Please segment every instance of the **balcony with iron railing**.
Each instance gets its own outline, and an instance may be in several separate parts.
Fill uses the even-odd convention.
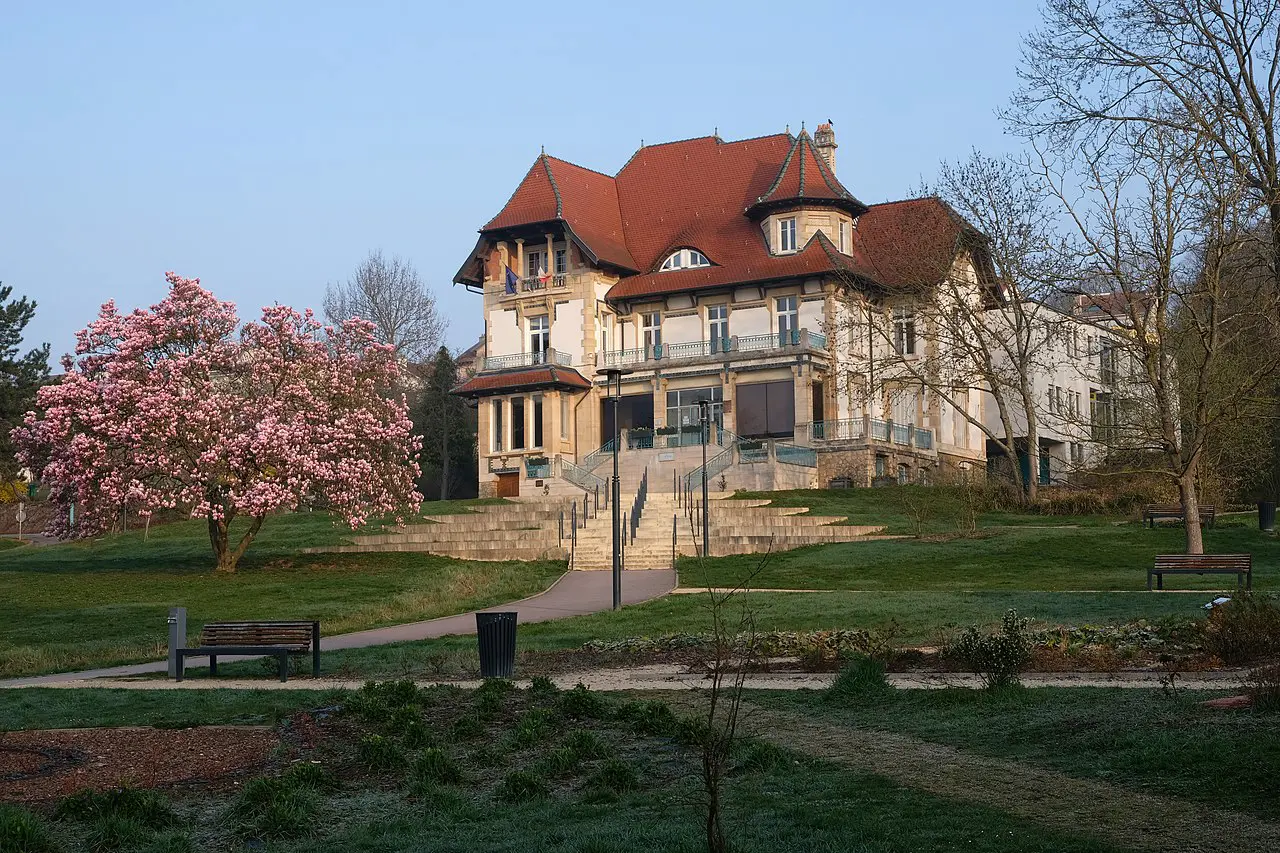
[[[488,282],[485,289],[496,293],[503,298],[518,298],[529,294],[552,289],[567,288],[575,277],[567,274],[549,274],[542,276],[530,276],[519,278],[510,283],[501,280]]]
[[[818,447],[840,445],[865,446],[877,442],[933,452],[934,448],[934,430],[903,423],[864,417],[859,418],[817,421],[804,426],[800,431],[800,438],[808,437],[809,444]]]
[[[572,366],[572,357],[568,354],[550,348],[542,352],[530,352],[499,356],[486,357],[484,361],[484,371],[494,371],[526,367],[547,365]]]
[[[653,362],[693,361],[702,359],[721,360],[746,353],[768,355],[799,350],[824,355],[827,351],[828,342],[825,335],[805,329],[798,329],[777,333],[747,336],[734,336],[716,339],[658,344],[647,347],[608,351],[604,353],[603,366],[631,366]]]

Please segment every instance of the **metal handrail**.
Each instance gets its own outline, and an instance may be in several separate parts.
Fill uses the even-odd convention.
[[[647,352],[643,347],[638,349],[634,349],[607,351],[604,354],[604,361],[606,366],[617,366],[637,363],[646,360]]]
[[[553,348],[549,348],[543,352],[529,352],[498,356],[486,357],[484,361],[484,371],[492,371],[520,367],[538,366],[554,364],[568,367],[572,365],[572,358],[569,354],[558,351]]]
[[[646,466],[631,509],[630,518],[630,538],[633,545],[647,497],[648,483]]]
[[[561,458],[558,462],[561,478],[589,492],[596,490],[605,485],[605,481],[600,477],[568,460]]]
[[[807,467],[817,467],[817,451],[812,448],[799,446],[787,443],[777,442],[774,446],[774,453],[776,461],[780,463],[796,465]]]
[[[614,441],[612,438],[607,441],[599,448],[586,455],[583,459],[580,467],[584,470],[589,472],[594,470],[604,459],[609,457],[613,454]]]
[[[813,422],[809,426],[810,441],[823,442],[853,440],[859,440],[865,438],[866,422],[861,418],[830,420]]]

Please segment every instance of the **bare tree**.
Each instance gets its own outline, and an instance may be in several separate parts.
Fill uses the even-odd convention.
[[[1013,480],[1029,501],[1037,498],[1036,476],[1024,480],[1018,459],[1021,442],[1032,461],[1038,457],[1039,429],[1035,381],[1043,369],[1048,346],[1060,332],[1060,314],[1044,305],[1059,277],[1062,241],[1055,237],[1050,208],[1028,165],[1008,158],[993,158],[976,151],[961,164],[942,163],[936,185],[923,191],[939,197],[950,207],[952,255],[968,255],[973,276],[959,266],[940,271],[930,264],[908,272],[905,292],[866,299],[855,323],[867,329],[866,353],[871,364],[864,390],[869,395],[910,393],[911,388],[927,390],[1002,449],[1011,464]],[[988,393],[996,408],[1000,427],[992,426],[970,399]],[[930,226],[925,222],[906,230],[914,240]]]
[[[345,284],[329,284],[326,289],[324,308],[327,321],[337,323],[356,316],[374,323],[379,340],[394,347],[400,356],[411,364],[420,365],[429,360],[441,345],[448,321],[439,311],[434,295],[425,287],[413,265],[396,255],[387,260],[380,250],[373,250]]]
[[[1081,289],[1095,293],[1085,301],[1116,332],[1111,341],[1116,351],[1101,361],[1113,391],[1093,403],[1094,438],[1108,445],[1114,470],[1155,472],[1172,480],[1177,485],[1185,519],[1187,553],[1203,553],[1198,493],[1209,436],[1231,422],[1252,417],[1268,395],[1278,361],[1275,352],[1255,353],[1247,363],[1237,357],[1241,336],[1252,333],[1258,322],[1273,323],[1274,313],[1262,295],[1271,288],[1270,275],[1240,276],[1230,269],[1257,218],[1256,203],[1215,150],[1212,137],[1189,138],[1179,129],[1138,125],[1122,128],[1102,146],[1086,146],[1070,164],[1043,159],[1042,174],[1073,226]]]
[[[1280,3],[1275,0],[1043,0],[1042,26],[1025,39],[1019,73],[1023,83],[1006,115],[1016,129],[1064,151],[1085,143],[1098,154],[1129,143],[1139,133],[1159,128],[1166,143],[1188,145],[1217,162],[1217,169],[1247,191],[1263,213],[1265,253],[1273,283],[1280,280],[1280,158],[1277,117],[1280,94]]]

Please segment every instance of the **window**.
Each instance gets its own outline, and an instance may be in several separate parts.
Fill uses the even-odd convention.
[[[534,355],[533,363],[542,363],[546,362],[549,348],[549,328],[550,324],[548,315],[541,315],[529,318],[530,338],[530,352]]]
[[[543,252],[539,251],[531,251],[526,254],[526,277],[531,278],[539,277],[545,274],[545,270]]]
[[[792,343],[798,343],[799,339],[798,328],[798,296],[784,296],[776,299],[776,313],[777,331],[780,345],[785,346]]]
[[[532,447],[543,447],[543,417],[544,413],[543,400],[542,396],[535,396],[533,399],[533,440]]]
[[[1063,391],[1062,387],[1059,386],[1055,388],[1055,411],[1059,413],[1064,413],[1065,409]]]
[[[511,402],[511,446],[513,450],[525,449],[525,401],[523,397],[512,397]]]
[[[1114,441],[1116,434],[1116,425],[1114,403],[1110,395],[1096,390],[1091,390],[1090,397],[1091,436],[1094,441],[1105,442]]]
[[[727,351],[729,334],[728,327],[728,310],[727,305],[713,305],[708,307],[707,312],[709,328],[709,338],[712,352],[718,352]]]
[[[723,425],[723,393],[721,385],[705,388],[683,389],[667,392],[666,425],[670,427],[686,427],[700,424],[700,401],[705,400],[711,402],[709,415],[713,423]]]
[[[562,391],[560,397],[560,438],[567,440],[569,437],[569,431],[570,409],[568,396]]]
[[[661,316],[659,312],[642,314],[643,342],[646,357],[661,357]]]
[[[567,249],[559,249],[555,251],[554,272],[557,275],[563,275],[568,273]]]
[[[878,478],[884,477],[886,472],[887,457],[883,455],[877,454],[874,461],[874,476]]]
[[[661,267],[662,271],[676,270],[686,268],[706,267],[711,265],[705,255],[696,249],[682,249],[671,254],[664,262]]]
[[[1107,344],[1100,344],[1099,353],[1099,381],[1108,385],[1113,385],[1116,381],[1116,368],[1117,362],[1115,348]]]
[[[838,227],[838,248],[841,253],[847,253],[847,224],[844,220],[840,220]]]
[[[1048,408],[1050,412],[1056,411],[1055,392],[1055,386],[1051,385],[1048,388]]]
[[[503,417],[504,401],[500,399],[494,399],[492,402],[492,439],[491,446],[493,452],[499,452],[503,450],[504,446],[504,428]]]
[[[916,355],[916,336],[913,310],[909,307],[900,306],[893,309],[894,343],[895,352],[900,355]]]
[[[779,245],[779,252],[794,252],[796,249],[796,218],[790,218],[779,220],[779,228],[780,232]]]
[[[899,464],[897,470],[897,483],[900,485],[907,485],[910,481],[910,468],[905,464]]]

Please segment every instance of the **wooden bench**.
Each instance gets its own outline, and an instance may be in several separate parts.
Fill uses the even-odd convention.
[[[312,652],[313,676],[320,676],[320,630],[318,621],[260,621],[256,622],[226,622],[208,623],[203,627],[198,647],[181,648],[176,651],[176,680],[183,681],[184,658],[190,656],[208,656],[210,675],[217,676],[217,656],[223,655],[275,656],[279,662],[280,681],[287,682],[289,655]]]
[[[1148,570],[1147,589],[1152,590],[1153,577],[1156,582],[1156,589],[1163,589],[1163,574],[1233,574],[1237,576],[1237,588],[1252,589],[1252,567],[1250,554],[1198,555],[1175,554],[1155,556],[1154,567]]]
[[[1157,521],[1163,519],[1175,519],[1184,522],[1184,513],[1180,504],[1149,504],[1144,507],[1142,519],[1144,525],[1154,528]],[[1213,527],[1216,515],[1216,506],[1209,504],[1199,506],[1199,513],[1202,524]]]

